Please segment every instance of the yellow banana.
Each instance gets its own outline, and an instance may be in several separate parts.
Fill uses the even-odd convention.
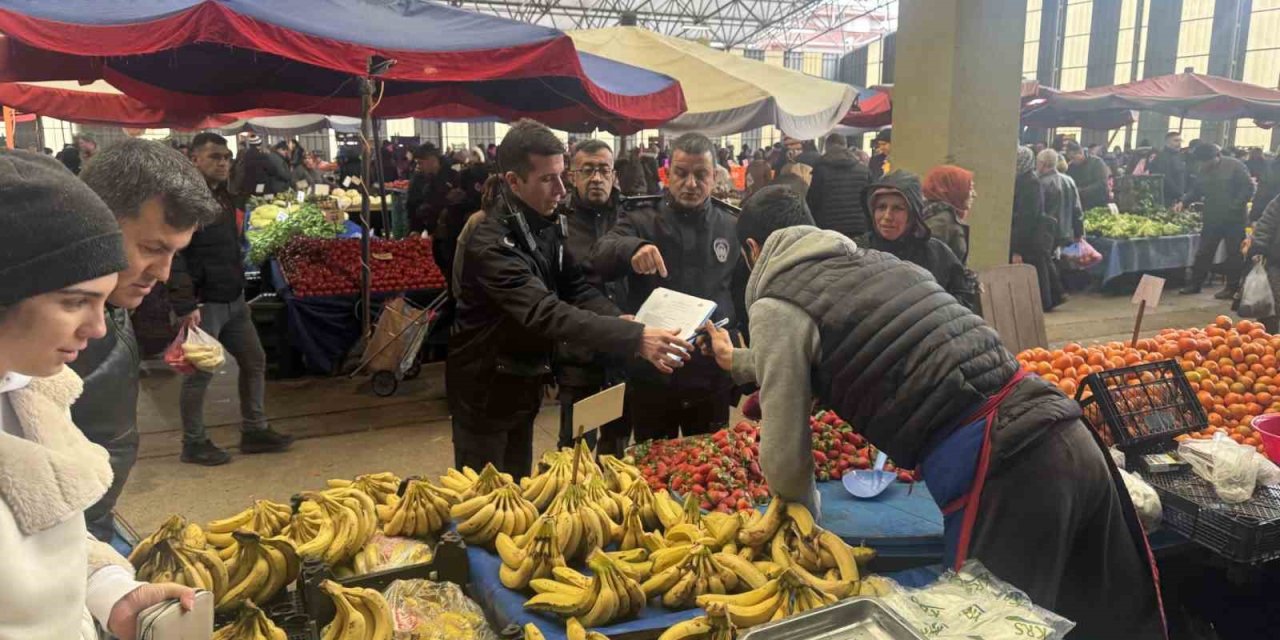
[[[536,578],[530,581],[529,586],[537,593],[558,593],[566,596],[583,597],[585,589],[575,585],[565,583],[554,579],[540,578]]]
[[[743,593],[727,595],[723,594],[705,594],[697,596],[695,604],[706,609],[709,605],[716,603],[726,605],[751,606],[777,595],[780,587],[778,580],[771,580],[763,586]]]
[[[369,640],[392,640],[394,633],[394,620],[389,604],[379,591],[367,588],[356,588],[347,591],[348,597],[361,605],[358,609],[365,615],[366,621],[371,623],[372,627],[368,636]]]
[[[740,529],[738,533],[738,542],[744,546],[760,547],[773,538],[782,524],[785,505],[780,498],[775,497],[770,503],[765,512],[760,519]]]
[[[706,616],[699,616],[691,619],[682,621],[668,628],[659,636],[658,640],[701,640],[710,634],[711,626]]]
[[[586,640],[587,634],[586,630],[576,617],[571,617],[566,622],[566,640]]]
[[[538,593],[524,604],[524,608],[531,610],[552,613],[565,617],[583,615],[594,605],[593,591],[583,590],[580,594],[575,595],[553,592]]]
[[[333,621],[324,630],[323,640],[337,640],[358,639],[362,640],[368,637],[367,622],[359,611],[354,608],[350,602],[343,594],[343,587],[331,581],[326,581],[321,584],[321,588],[329,595],[335,606],[337,613]]]
[[[523,626],[524,640],[545,640],[545,637],[537,626],[533,622],[527,623]]]
[[[786,600],[777,593],[752,605],[742,605],[728,604],[727,611],[730,619],[734,625],[740,629],[748,628],[770,621],[778,611],[781,604]]]
[[[831,555],[840,574],[841,579],[847,581],[858,581],[860,577],[859,568],[852,548],[836,535],[828,531],[822,531],[818,536],[817,541],[820,547]]]

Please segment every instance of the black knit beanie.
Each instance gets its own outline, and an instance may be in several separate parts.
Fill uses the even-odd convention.
[[[0,305],[10,305],[33,296],[54,291],[124,270],[127,266],[122,234],[112,212],[93,191],[54,158],[31,152],[0,150]]]

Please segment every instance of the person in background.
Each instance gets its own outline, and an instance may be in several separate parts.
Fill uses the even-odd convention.
[[[872,144],[873,152],[869,166],[871,180],[878,180],[891,170],[889,159],[891,151],[891,138],[892,132],[889,128],[878,132]]]
[[[941,165],[930,170],[925,177],[922,191],[926,202],[921,216],[932,236],[947,245],[963,265],[967,264],[969,249],[969,230],[968,219],[976,194],[972,172],[954,165]]]
[[[1256,220],[1277,196],[1280,196],[1280,159],[1273,159],[1268,162],[1266,169],[1257,183],[1257,188],[1250,211],[1250,220]]]
[[[107,205],[54,158],[21,151],[0,151],[0,223],[5,227],[5,242],[0,243],[0,476],[0,585],[0,636],[16,639],[98,640],[97,623],[117,637],[138,638],[138,613],[168,599],[179,599],[185,612],[194,607],[194,590],[175,584],[146,584],[135,580],[133,568],[110,545],[89,537],[83,512],[109,492],[113,475],[107,451],[89,441],[71,420],[70,406],[82,392],[82,379],[65,365],[74,362],[90,342],[106,337],[105,304],[117,287],[118,273],[129,268],[120,229]]]
[[[957,568],[971,557],[1027,594],[1032,601],[1076,622],[1073,637],[1157,640],[1166,637],[1150,551],[1131,502],[1108,455],[1082,420],[1080,406],[1049,382],[1025,373],[991,326],[956,302],[921,268],[855,244],[840,234],[813,228],[798,198],[761,192],[746,202],[736,230],[745,261],[752,269],[746,292],[752,338],[751,349],[735,349],[729,334],[709,326],[704,348],[739,383],[760,385],[760,463],[771,492],[784,500],[802,503],[822,517],[815,482],[809,417],[815,396],[901,466],[920,471],[940,509],[945,507],[943,559],[947,568]]]
[[[471,227],[458,258],[456,287],[457,315],[449,341],[446,382],[451,413],[455,466],[480,468],[489,463],[520,478],[530,474],[533,457],[533,423],[541,405],[544,385],[549,381],[555,344],[565,340],[594,351],[628,357],[638,354],[664,373],[680,365],[693,347],[671,333],[618,317],[619,309],[586,280],[572,252],[563,250],[562,222],[556,212],[566,192],[561,180],[565,147],[546,126],[528,119],[513,123],[498,149],[500,182],[483,215]]]
[[[757,149],[754,153],[747,167],[746,186],[747,195],[749,196],[753,193],[769,184],[773,178],[773,170],[769,163],[766,159],[763,150]]]
[[[869,219],[870,231],[858,242],[860,246],[891,254],[901,259],[915,264],[927,270],[940,285],[967,309],[976,309],[978,305],[976,284],[960,260],[945,243],[932,235],[922,218],[924,203],[919,177],[914,174],[899,170],[865,187],[862,196]]]
[[[866,212],[863,208],[862,189],[871,182],[868,167],[859,163],[847,147],[846,139],[842,134],[830,133],[824,141],[825,152],[814,166],[806,197],[809,208],[819,228],[834,230],[844,234],[852,239],[863,235],[868,229]]]
[[[220,210],[203,177],[187,157],[161,143],[131,137],[106,148],[88,163],[79,176],[113,212],[123,235],[127,264],[106,302],[106,336],[91,341],[70,366],[83,379],[84,391],[72,407],[72,419],[89,440],[107,450],[114,478],[106,494],[86,511],[85,518],[90,534],[107,543],[115,533],[113,509],[136,461],[140,439],[137,424],[141,352],[129,317],[153,288],[167,281],[175,254],[187,246],[198,226],[214,222]]]
[[[587,282],[616,305],[621,305],[626,298],[626,280],[607,282],[596,272],[590,260],[594,244],[617,224],[622,197],[616,187],[612,148],[600,140],[588,139],[578,143],[571,153],[570,175],[573,187],[566,216],[568,230],[564,241],[565,249],[581,267]],[[557,348],[556,379],[560,390],[561,418],[558,446],[562,448],[573,445],[572,404],[625,380],[622,362],[562,340]],[[597,453],[621,456],[629,442],[631,427],[625,416],[600,428]],[[592,434],[587,442],[595,449],[597,438]]]
[[[98,144],[95,137],[91,134],[86,132],[76,134],[72,139],[79,151],[81,167],[91,159],[98,151]]]
[[[734,210],[711,197],[715,171],[713,143],[702,134],[688,133],[674,140],[668,188],[662,196],[627,199],[617,225],[596,244],[591,256],[591,268],[606,281],[627,278],[627,301],[620,306],[628,313],[636,313],[653,292],[660,287],[715,302],[714,319],[736,320],[730,281],[740,254],[733,248]],[[695,353],[689,364],[669,376],[645,366],[633,366],[629,371],[626,400],[636,442],[712,432],[728,424],[731,384],[728,375],[718,370],[710,359]]]
[[[448,194],[456,185],[457,180],[452,169],[446,166],[446,162],[436,147],[430,143],[424,143],[417,151],[417,171],[411,180],[406,197],[406,209],[410,218],[410,231],[415,232],[425,231],[434,236],[442,214],[448,206]]]
[[[66,168],[74,174],[79,174],[81,167],[81,162],[80,151],[75,144],[68,143],[55,156]]]
[[[617,185],[623,196],[630,197],[649,194],[645,179],[645,172],[642,166],[640,156],[641,152],[638,147],[633,147],[628,153],[626,158],[617,161],[615,170]]]
[[[1070,176],[1058,172],[1058,154],[1051,149],[1047,149],[1039,154],[1036,159],[1036,169],[1043,191],[1045,215],[1056,221],[1055,234],[1057,247],[1063,247],[1080,241],[1084,237],[1083,220],[1083,210],[1076,185]]]
[[[801,149],[799,154],[795,159],[796,162],[807,165],[811,167],[815,167],[820,163],[823,156],[818,150],[816,143],[812,140],[805,140],[801,142]]]
[[[1147,172],[1151,174],[1158,174],[1163,176],[1163,189],[1164,205],[1172,207],[1179,202],[1187,190],[1187,166],[1182,154],[1182,142],[1181,133],[1174,131],[1170,131],[1165,135],[1164,145],[1156,155],[1155,159],[1147,164]]]
[[[1109,184],[1110,170],[1102,159],[1088,153],[1076,141],[1066,141],[1064,154],[1069,165],[1066,172],[1076,183],[1083,208],[1087,210],[1097,207],[1105,207],[1110,200],[1110,189]]]
[[[1227,285],[1213,296],[1217,299],[1230,301],[1238,290],[1242,267],[1239,249],[1244,241],[1248,205],[1254,194],[1255,188],[1246,166],[1240,160],[1222,156],[1220,148],[1213,143],[1201,143],[1193,153],[1191,159],[1196,168],[1196,178],[1189,193],[1182,200],[1183,207],[1194,202],[1203,202],[1203,221],[1199,245],[1189,281],[1180,293],[1195,294],[1200,292],[1221,242],[1226,242],[1226,261],[1221,268]]]
[[[788,161],[781,168],[769,184],[786,186],[802,198],[807,199],[813,168],[806,164],[792,161]]]
[[[313,179],[306,165],[307,158],[309,157],[305,150],[295,138],[288,141],[288,152],[287,161],[289,165],[290,173],[290,182],[291,188],[295,188],[300,183],[304,183],[309,186],[316,183]]]
[[[1052,260],[1056,232],[1053,224],[1045,215],[1044,189],[1036,173],[1036,159],[1029,147],[1021,146],[1017,148],[1017,158],[1011,233],[1011,262],[1031,265],[1036,269],[1043,309],[1049,311],[1061,303],[1061,284]]]
[[[751,149],[749,145],[743,144],[737,158],[740,166],[744,166],[754,157]]]
[[[272,152],[267,155],[269,163],[268,180],[265,192],[275,194],[292,192],[295,188],[292,168],[289,163],[291,152],[287,141],[282,140],[273,146]]]
[[[242,422],[239,448],[242,453],[249,454],[283,451],[291,445],[293,437],[270,429],[265,411],[265,355],[244,294],[244,272],[240,230],[235,207],[226,189],[231,153],[224,138],[208,132],[197,135],[192,142],[192,159],[219,205],[217,219],[195,232],[188,247],[179,253],[173,263],[168,288],[173,309],[185,326],[197,326],[220,342],[227,354],[234,358],[238,367],[238,389]],[[204,421],[204,399],[214,374],[198,371],[183,379],[179,405],[183,428],[182,462],[209,466],[221,465],[230,461],[230,454],[212,443],[207,434]]]
[[[725,169],[726,173],[731,168],[733,161],[731,148],[722,147],[717,150],[717,166]]]
[[[256,135],[250,135],[245,140],[245,145],[236,161],[240,176],[240,181],[234,192],[242,201],[253,195],[274,194],[280,186],[287,188],[288,176],[287,170],[282,171],[278,163],[272,160],[262,150],[262,139]],[[195,149],[193,144],[192,154],[194,155]]]
[[[1265,206],[1255,203],[1255,207],[1262,207],[1262,212],[1258,214],[1254,223],[1252,240],[1249,246],[1248,258],[1254,264],[1265,259],[1265,267],[1272,293],[1276,300],[1280,300],[1280,197],[1275,197]],[[1280,313],[1260,319],[1268,333],[1275,334],[1280,332]]]
[[[656,143],[651,143],[647,149],[640,154],[640,165],[643,171],[645,186],[647,190],[646,195],[654,195],[662,192],[663,186],[659,178],[658,170],[660,166],[660,152]]]
[[[1249,149],[1247,159],[1245,163],[1251,176],[1257,181],[1261,180],[1267,172],[1269,164],[1265,157],[1261,148],[1254,147]]]

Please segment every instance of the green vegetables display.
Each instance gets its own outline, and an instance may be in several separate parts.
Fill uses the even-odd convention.
[[[262,205],[276,208],[268,210],[277,218],[274,222],[262,228],[252,228],[245,234],[250,246],[249,257],[254,264],[261,264],[283,249],[290,239],[299,236],[321,238],[333,238],[340,234],[344,227],[341,223],[327,221],[320,207],[313,203],[305,203],[301,205],[290,205],[287,209],[272,205]],[[254,211],[250,215],[252,220],[258,212]]]
[[[1086,235],[1110,238],[1143,238],[1189,234],[1197,231],[1200,223],[1198,215],[1188,212],[1174,212],[1170,210],[1157,210],[1145,215],[1126,213],[1112,214],[1107,207],[1098,207],[1086,211],[1084,217],[1084,227]]]

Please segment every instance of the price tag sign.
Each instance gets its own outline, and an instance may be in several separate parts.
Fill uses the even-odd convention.
[[[363,184],[361,178],[352,176],[354,177],[349,177],[350,183],[355,185],[359,185]]]
[[[255,185],[255,193],[258,194],[263,194],[265,190],[265,185],[260,183],[260,184]]]
[[[1132,304],[1140,304],[1145,302],[1147,310],[1155,310],[1157,307],[1162,294],[1166,279],[1144,273],[1139,283],[1131,300]]]
[[[321,196],[328,196],[330,193],[330,186],[327,184],[318,184],[313,186],[314,195]]]
[[[344,178],[342,184],[344,188],[349,187],[351,184],[352,179],[349,175],[348,177]]]
[[[296,199],[298,203],[302,203],[306,201],[305,200],[306,194],[302,191],[298,191],[296,194]]]

